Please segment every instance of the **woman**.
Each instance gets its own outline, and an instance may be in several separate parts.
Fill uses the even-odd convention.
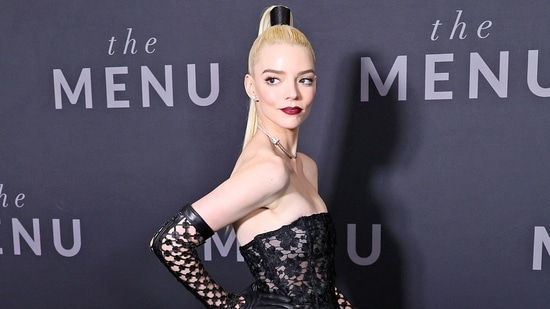
[[[326,207],[317,190],[317,164],[305,154],[296,152],[299,127],[309,115],[316,90],[316,78],[314,64],[314,53],[310,43],[302,33],[292,26],[292,17],[287,7],[273,6],[265,10],[261,21],[259,35],[252,46],[249,56],[249,73],[245,76],[244,85],[251,101],[244,147],[229,178],[206,196],[185,207],[162,227],[152,239],[151,248],[176,277],[209,308],[351,308],[350,304],[335,286],[333,254],[334,250],[334,229]],[[195,247],[201,244],[216,231],[230,224],[235,229],[241,252],[256,280],[245,293],[238,295],[228,293],[208,275],[195,251]]]

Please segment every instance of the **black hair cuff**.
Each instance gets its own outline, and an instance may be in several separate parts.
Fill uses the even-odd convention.
[[[290,9],[284,6],[275,6],[270,12],[270,14],[271,26],[278,25],[290,25],[290,18],[291,14]]]

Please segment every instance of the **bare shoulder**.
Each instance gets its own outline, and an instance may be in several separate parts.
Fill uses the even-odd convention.
[[[305,176],[312,185],[316,188],[317,188],[318,184],[318,170],[316,162],[310,157],[303,153],[299,153],[299,159],[301,160],[303,168],[302,169]]]
[[[265,152],[259,151],[256,153],[252,153],[241,155],[231,176],[212,191],[197,201],[193,203],[193,207],[210,226],[215,230],[237,221],[244,217],[253,211],[263,207],[271,203],[280,197],[290,182],[290,173],[288,168],[282,158],[274,155],[270,155]]]
[[[317,165],[315,161],[310,157],[307,155],[303,153],[299,153],[299,156],[302,161],[302,163],[304,166],[304,170],[306,169],[310,170],[309,169],[317,171]]]
[[[255,154],[242,163],[237,165],[230,178],[238,179],[258,191],[263,192],[268,195],[273,194],[281,190],[288,185],[290,174],[289,170],[282,158],[277,156],[259,153]]]

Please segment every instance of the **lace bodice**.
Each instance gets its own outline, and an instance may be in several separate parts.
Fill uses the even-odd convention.
[[[253,240],[240,248],[241,253],[255,279],[255,285],[259,291],[270,292],[287,295],[292,298],[296,308],[313,308],[317,309],[334,308],[339,308],[335,287],[334,255],[335,235],[333,223],[328,213],[320,213],[298,219],[290,224],[273,231],[257,235]]]

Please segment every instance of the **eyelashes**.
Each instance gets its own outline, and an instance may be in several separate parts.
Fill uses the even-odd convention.
[[[278,78],[274,77],[267,77],[264,79],[267,84],[270,85],[274,85],[279,83],[281,81]]]
[[[301,84],[305,84],[303,85],[309,86],[313,85],[314,81],[315,81],[315,77],[303,77],[305,78],[301,78],[297,81]],[[263,80],[269,85],[276,85],[280,83],[281,81],[279,78],[275,77],[268,76]]]
[[[302,78],[301,80],[300,78],[300,83],[302,83],[309,86],[312,85],[313,85],[313,83],[315,79],[313,78]]]

